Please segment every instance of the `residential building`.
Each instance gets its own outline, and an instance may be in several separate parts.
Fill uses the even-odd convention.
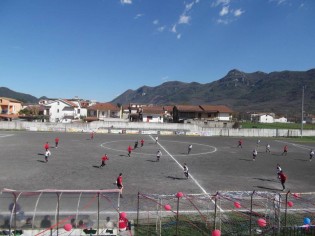
[[[288,122],[286,117],[278,117],[280,118],[276,118],[275,117],[274,122],[279,123],[287,123]]]
[[[203,119],[205,119],[209,121],[231,121],[232,119],[232,115],[233,111],[229,108],[227,106],[221,105],[201,105],[199,106],[203,109],[202,118]]]
[[[97,103],[93,105],[89,107],[88,106],[88,111],[87,118],[84,120],[89,121],[100,120],[104,120],[108,118],[120,118],[120,108],[117,106],[111,103]]]
[[[45,104],[45,108],[44,115],[49,115],[49,121],[52,122],[56,122],[69,123],[75,120],[79,120],[80,119],[82,114],[82,110],[78,103],[73,102],[65,99],[56,99],[58,100],[50,101],[50,103]],[[86,112],[84,112],[83,115],[86,115]]]
[[[231,121],[232,119],[232,113],[233,111],[229,108],[225,106],[221,105],[176,105],[173,109],[173,121],[176,122],[183,122],[186,120],[196,120],[217,121]]]
[[[315,115],[308,115],[310,116],[306,116],[305,119],[306,123],[311,124],[315,124]]]
[[[163,106],[164,114],[164,122],[173,122],[173,112],[174,106],[169,105],[167,106]]]
[[[272,123],[276,122],[274,120],[275,114],[273,113],[253,113],[255,114],[251,114],[251,120],[252,122],[265,123]]]
[[[184,122],[185,120],[194,119],[201,119],[202,117],[203,110],[200,106],[196,105],[175,105],[173,109],[173,122],[177,123],[178,122]]]
[[[164,119],[164,111],[162,106],[145,106],[141,108],[142,110],[142,121],[145,122],[152,122],[163,123]]]
[[[1,119],[12,120],[13,118],[17,118],[18,116],[19,111],[22,109],[22,102],[19,101],[15,99],[3,97],[0,97],[0,117]]]

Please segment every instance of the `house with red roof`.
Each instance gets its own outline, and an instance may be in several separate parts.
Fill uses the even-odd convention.
[[[15,99],[4,97],[0,97],[0,119],[9,120],[11,120],[15,118],[18,118],[18,114],[19,112],[22,108],[22,102],[19,101]]]
[[[197,105],[175,105],[173,109],[173,122],[178,123],[178,122],[181,123],[185,121],[186,120],[201,119],[203,111],[204,110]]]
[[[111,103],[97,103],[87,108],[88,112],[87,111],[87,116],[85,120],[85,121],[89,121],[104,120],[110,118],[120,118],[120,109],[118,106]]]
[[[232,115],[233,111],[228,107],[223,105],[200,105],[200,108],[203,109],[202,118],[203,119],[205,119],[209,121],[231,121],[232,119]]]
[[[163,123],[164,121],[164,114],[165,114],[164,110],[162,106],[145,106],[143,107],[142,108],[142,121],[145,122],[152,122]]]
[[[167,106],[163,106],[164,114],[164,122],[173,122],[173,112],[174,106],[172,105],[165,105]]]
[[[231,121],[232,119],[232,110],[226,106],[220,105],[176,105],[173,109],[173,121],[176,122],[184,122],[187,120],[196,120],[217,121]]]
[[[49,121],[51,122],[55,122],[70,123],[74,121],[79,120],[87,116],[87,110],[85,107],[81,107],[81,105],[80,101],[71,101],[67,99],[56,99],[45,104],[45,108],[44,115],[48,115],[49,117]]]

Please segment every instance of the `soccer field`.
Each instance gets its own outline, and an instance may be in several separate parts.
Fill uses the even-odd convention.
[[[149,135],[103,134],[96,134],[92,141],[88,133],[19,132],[0,131],[0,137],[1,152],[0,157],[0,189],[6,188],[18,190],[63,189],[89,190],[108,189],[117,188],[115,182],[118,175],[122,172],[124,188],[121,203],[121,209],[132,211],[136,210],[138,192],[153,194],[172,194],[180,191],[187,194],[209,193],[214,194],[218,191],[250,191],[254,190],[278,192],[283,189],[277,178],[276,166],[278,162],[288,177],[286,185],[286,191],[297,192],[315,192],[314,161],[309,163],[309,150],[314,147],[314,143],[289,143],[285,139],[261,138],[256,161],[252,161],[252,152],[257,143],[257,138],[244,138],[243,148],[238,148],[238,138],[218,137],[160,136],[158,144],[154,141],[155,136]],[[48,164],[44,162],[44,145],[48,141],[50,145],[52,154],[49,158]],[[127,153],[128,145],[134,146],[135,140],[139,140],[138,148],[132,151],[130,158]],[[190,178],[186,180],[182,166],[186,162],[189,169]],[[101,158],[106,153],[109,158],[105,167],[100,168]],[[287,144],[289,148],[287,156],[282,156],[283,146]],[[156,152],[160,149],[162,153],[160,161],[156,163]],[[268,142],[271,146],[271,154],[265,152],[265,146]],[[54,148],[54,140],[58,136],[60,140],[58,148]],[[193,145],[191,153],[187,154],[189,144]],[[145,142],[143,147],[139,147],[142,137]]]

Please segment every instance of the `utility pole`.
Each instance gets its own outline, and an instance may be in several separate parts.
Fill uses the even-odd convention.
[[[304,114],[304,93],[305,87],[303,84],[302,89],[302,99],[301,114],[301,137],[303,137],[303,128]]]

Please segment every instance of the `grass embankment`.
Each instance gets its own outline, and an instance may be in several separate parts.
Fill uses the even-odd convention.
[[[244,123],[240,123],[241,127],[244,128],[252,128],[269,129],[301,129],[301,124],[295,123],[258,123],[246,122],[242,122]],[[303,124],[303,129],[308,130],[315,130],[315,124]]]

